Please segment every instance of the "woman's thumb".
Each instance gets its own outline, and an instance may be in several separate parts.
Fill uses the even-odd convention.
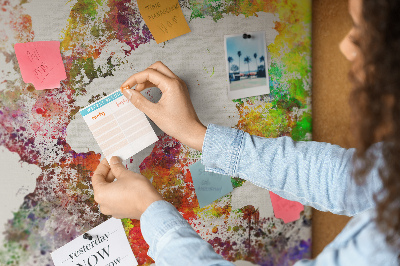
[[[111,170],[114,175],[117,179],[122,177],[124,172],[127,171],[128,171],[124,165],[122,164],[122,160],[118,157],[116,156],[112,156],[109,162],[109,163]]]
[[[151,102],[143,96],[140,92],[136,91],[133,89],[125,89],[122,91],[125,97],[137,108],[141,111],[148,115],[149,110],[151,110],[151,106],[153,103]]]

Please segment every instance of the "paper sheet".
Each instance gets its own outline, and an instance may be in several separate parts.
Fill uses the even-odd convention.
[[[156,135],[143,112],[139,110],[132,104],[128,100],[118,89],[113,93],[88,106],[82,110],[80,112],[97,142],[102,150],[104,155],[108,160],[113,156],[117,156],[124,160],[137,153],[158,140]]]
[[[270,192],[270,196],[274,212],[275,217],[278,218],[282,219],[285,223],[288,223],[299,219],[300,217],[300,212],[304,210],[304,206],[301,203],[287,200],[279,196],[272,192]]]
[[[205,171],[205,168],[200,161],[189,166],[195,190],[199,204],[201,208],[207,205],[233,191],[233,187],[232,185],[230,176],[227,176]]]
[[[92,240],[84,239],[82,235],[78,237],[51,253],[53,261],[56,266],[71,266],[104,265],[138,265],[127,238],[120,219],[111,218],[89,231],[87,232],[92,236]]]
[[[182,11],[179,4],[178,0],[137,0],[139,10],[146,24],[151,32],[157,43],[160,43],[182,35],[187,33],[191,31],[186,21]]]
[[[15,52],[23,79],[25,83],[32,83],[36,90],[51,89],[60,87],[60,81],[67,78],[60,52],[60,41],[38,41],[40,42],[16,43],[14,46]]]

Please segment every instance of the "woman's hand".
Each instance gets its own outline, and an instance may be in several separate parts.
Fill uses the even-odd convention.
[[[167,134],[177,139],[188,146],[201,151],[206,131],[206,127],[199,120],[192,104],[190,98],[186,84],[178,77],[166,66],[162,62],[157,62],[143,71],[135,74],[122,84],[121,89],[123,93],[131,102],[136,107],[143,112]],[[149,87],[157,87],[162,91],[162,96],[158,103],[153,103],[146,99],[140,92]],[[134,90],[129,88],[136,86]]]
[[[132,172],[125,168],[118,157],[112,157],[109,165],[106,159],[100,162],[92,177],[92,182],[94,193],[94,199],[100,206],[100,211],[106,215],[111,215],[116,218],[122,218],[139,219],[145,210],[154,202],[163,199],[160,193],[155,189],[147,178],[142,175]]]

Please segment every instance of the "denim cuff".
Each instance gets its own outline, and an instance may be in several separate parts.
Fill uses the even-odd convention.
[[[220,174],[233,176],[237,176],[237,171],[239,164],[240,157],[243,146],[243,141],[245,132],[236,129],[224,127],[212,124],[208,124],[206,133],[202,149],[202,163],[205,167],[205,171],[214,172]]]

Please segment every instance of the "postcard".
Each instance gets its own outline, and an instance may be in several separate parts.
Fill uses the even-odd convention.
[[[267,57],[265,32],[248,32],[243,34],[229,35],[224,35],[225,54],[228,82],[228,95],[229,99],[235,99],[266,94],[270,94],[269,85],[269,80],[267,68]]]

